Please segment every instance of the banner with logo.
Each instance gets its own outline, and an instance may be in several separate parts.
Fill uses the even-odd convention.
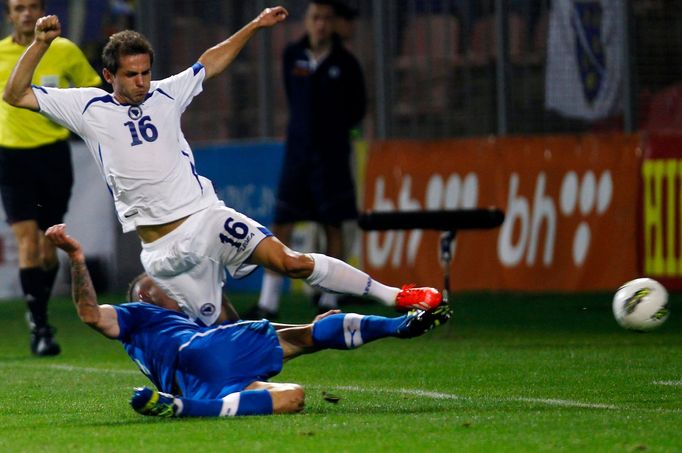
[[[391,141],[374,143],[370,151],[365,182],[365,209],[377,211],[404,211],[466,208],[495,206],[505,210],[506,220],[500,228],[493,230],[464,230],[457,233],[450,270],[453,290],[513,290],[546,291],[610,290],[637,276],[637,206],[641,152],[639,135],[604,135],[525,137],[431,141]],[[405,231],[368,232],[364,235],[363,258],[365,270],[379,280],[396,285],[407,282],[442,287],[444,274],[439,261],[439,231]]]
[[[644,275],[660,280],[669,289],[682,289],[682,134],[651,134],[645,142],[645,156],[641,169],[642,182],[641,213],[641,226],[642,238],[640,250],[642,258],[642,271]]]

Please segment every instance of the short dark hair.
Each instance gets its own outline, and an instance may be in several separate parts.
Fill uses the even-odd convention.
[[[102,57],[103,67],[113,74],[117,72],[120,62],[120,57],[129,55],[148,54],[150,59],[150,64],[153,64],[154,56],[154,52],[152,47],[148,40],[140,33],[130,30],[124,30],[110,36],[108,41],[103,50]]]
[[[336,12],[336,7],[337,1],[335,0],[310,0],[310,4],[329,6],[333,7],[335,14]]]
[[[127,293],[127,301],[133,302],[140,301],[139,292],[139,282],[148,275],[144,272],[143,272],[138,275],[132,279],[128,286]]]
[[[336,16],[349,21],[352,21],[357,18],[359,14],[357,9],[354,8],[345,3],[340,1],[336,1],[333,5],[335,12]]]
[[[2,0],[4,7],[6,13],[9,14],[9,1],[11,0]],[[41,8],[44,12],[46,8],[46,0],[40,0],[40,1]]]

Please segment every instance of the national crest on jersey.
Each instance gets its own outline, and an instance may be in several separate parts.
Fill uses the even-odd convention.
[[[167,223],[201,210],[218,200],[211,182],[196,173],[193,153],[180,128],[180,117],[193,98],[201,92],[205,72],[202,65],[198,63],[183,72],[163,80],[152,82],[145,100],[139,105],[120,104],[111,94],[96,88],[68,89],[33,87],[42,113],[80,135],[97,161],[114,200],[119,219],[125,232],[134,230],[137,225],[153,225]]]
[[[142,117],[143,113],[141,107],[137,105],[133,105],[128,108],[128,115],[131,120],[138,120]]]

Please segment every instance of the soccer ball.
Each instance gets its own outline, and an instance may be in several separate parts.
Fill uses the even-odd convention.
[[[612,307],[615,319],[624,328],[637,331],[648,331],[660,327],[668,317],[669,313],[668,306],[668,294],[665,288],[658,282],[650,278],[639,278],[628,282],[621,286],[614,295]]]

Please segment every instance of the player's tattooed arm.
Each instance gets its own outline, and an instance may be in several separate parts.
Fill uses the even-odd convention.
[[[46,232],[46,236],[58,247],[67,253],[70,261],[72,292],[72,298],[80,318],[83,322],[110,338],[117,338],[120,332],[116,311],[111,305],[99,305],[93,283],[87,268],[85,256],[79,243],[66,233],[64,223],[50,227]]]
[[[97,298],[91,278],[89,274],[84,256],[81,252],[80,256],[69,255],[71,264],[70,268],[71,272],[72,298],[76,306],[78,314],[82,321],[89,325],[93,326],[98,323],[100,316],[100,309],[97,302]]]

